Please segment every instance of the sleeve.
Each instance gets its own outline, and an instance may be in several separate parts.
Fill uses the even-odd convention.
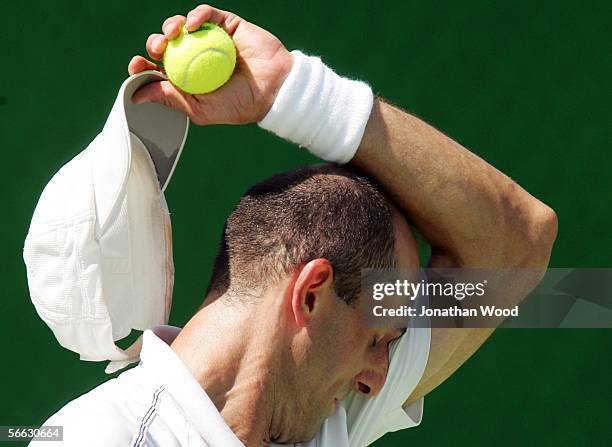
[[[431,329],[428,325],[419,324],[414,327],[409,326],[404,334],[390,345],[390,363],[386,381],[380,393],[371,399],[357,393],[351,393],[344,403],[347,414],[347,423],[350,447],[363,447],[369,445],[387,433],[417,426],[422,420],[424,398],[405,408],[404,403],[417,386],[425,370],[430,351]],[[420,302],[424,301],[426,297],[420,297]]]

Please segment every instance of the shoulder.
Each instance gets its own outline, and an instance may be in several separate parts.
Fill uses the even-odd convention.
[[[110,380],[100,385],[89,392],[69,402],[47,420],[43,425],[58,426],[63,426],[63,446],[81,446],[86,445],[91,447],[117,445],[130,445],[136,431],[154,396],[154,391],[149,384],[136,381],[133,377],[139,373],[131,369],[116,379]],[[39,446],[38,442],[32,442],[31,446]],[[46,447],[46,443],[39,445]]]

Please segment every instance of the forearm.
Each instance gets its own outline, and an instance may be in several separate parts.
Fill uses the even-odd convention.
[[[433,247],[434,252],[443,253],[451,266],[493,267],[542,266],[547,264],[551,246],[556,234],[556,222],[554,212],[527,192],[505,175],[457,143],[421,120],[380,100],[376,100],[360,145],[353,162],[380,183]]]
[[[386,189],[396,204],[433,246],[429,267],[533,267],[532,274],[518,282],[511,270],[505,269],[496,283],[499,290],[505,290],[504,296],[496,298],[509,306],[520,302],[536,284],[548,263],[552,244],[556,236],[556,217],[553,211],[528,193],[505,175],[457,143],[421,120],[386,103],[376,100],[360,145],[352,162],[374,178]],[[427,394],[445,380],[470,357],[493,332],[494,327],[467,329],[433,328],[429,359],[423,378],[406,403],[410,404]]]

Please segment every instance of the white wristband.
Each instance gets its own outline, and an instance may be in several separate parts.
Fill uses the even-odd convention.
[[[366,83],[341,77],[323,63],[320,58],[305,55],[297,50],[293,50],[293,67],[280,89],[271,108],[265,117],[259,122],[259,126],[310,150],[313,154],[325,160],[340,163],[346,163],[352,159],[362,138],[373,104],[373,95],[371,89]]]

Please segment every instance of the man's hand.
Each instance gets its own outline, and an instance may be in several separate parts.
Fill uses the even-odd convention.
[[[266,114],[273,103],[277,93],[292,66],[292,56],[279,40],[272,34],[232,13],[206,5],[200,5],[188,13],[187,17],[177,15],[166,19],[162,26],[163,34],[150,34],[146,43],[147,51],[152,60],[161,61],[168,41],[178,37],[180,29],[185,23],[188,31],[195,31],[205,22],[219,23],[233,39],[237,50],[237,59],[236,68],[229,82],[219,89],[211,93],[200,95],[193,95],[182,91],[167,81],[155,82],[144,86],[135,93],[131,100],[137,103],[149,101],[163,104],[185,113],[195,124],[242,124],[260,121]],[[157,70],[163,72],[163,68],[141,56],[134,56],[127,67],[130,75],[146,70]]]

